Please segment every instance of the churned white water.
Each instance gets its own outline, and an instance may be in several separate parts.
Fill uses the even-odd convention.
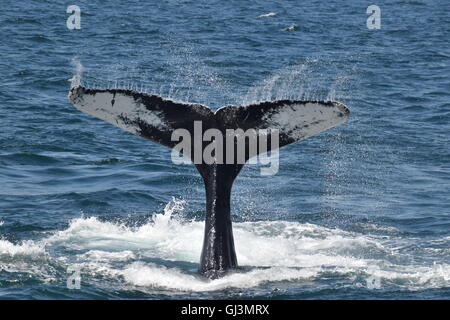
[[[95,217],[85,217],[72,220],[66,229],[55,232],[39,241],[28,241],[15,244],[6,240],[0,240],[0,270],[39,274],[42,281],[65,281],[64,275],[58,275],[53,264],[66,268],[71,265],[77,265],[87,277],[103,276],[138,290],[158,289],[184,292],[197,291],[214,291],[229,288],[247,288],[282,282],[288,282],[299,286],[327,275],[345,279],[351,284],[364,287],[371,281],[399,287],[408,290],[448,287],[450,283],[450,269],[448,264],[417,264],[407,256],[400,263],[398,250],[401,242],[386,236],[370,236],[312,224],[284,221],[263,221],[234,223],[234,234],[238,261],[242,269],[216,280],[205,279],[196,273],[202,245],[204,222],[181,219],[184,201],[174,199],[166,207],[163,213],[153,215],[149,221],[139,226],[129,226],[125,224],[102,221]],[[66,254],[60,255],[54,253],[55,249],[64,249]]]

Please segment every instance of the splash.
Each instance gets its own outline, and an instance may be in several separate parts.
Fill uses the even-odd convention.
[[[68,81],[71,83],[71,88],[81,85],[82,73],[83,75],[84,68],[80,61],[76,58],[73,58],[71,61],[71,65],[72,65],[74,69],[74,73],[73,77]]]
[[[238,223],[234,224],[238,260],[243,269],[216,280],[208,280],[199,276],[196,271],[203,233],[203,223],[198,221],[187,221],[171,218],[169,209],[164,214],[153,216],[150,223],[134,228],[108,222],[101,222],[94,218],[74,220],[68,229],[61,232],[53,241],[66,246],[76,247],[80,250],[89,250],[81,257],[83,266],[91,272],[106,274],[113,279],[122,279],[128,284],[145,292],[156,290],[171,290],[181,292],[197,292],[252,288],[288,281],[294,285],[319,280],[327,274],[356,287],[366,287],[368,279],[378,278],[383,286],[392,286],[412,291],[427,288],[444,287],[450,285],[449,264],[429,265],[401,264],[395,261],[400,255],[381,237],[369,236],[310,224],[282,221],[267,221]],[[116,261],[121,261],[121,265],[116,265]]]
[[[76,58],[71,62],[74,67],[74,76],[70,79],[71,87],[81,84],[92,89],[120,89],[131,90],[149,94],[153,94],[173,100],[182,101],[190,101],[203,104],[215,108],[215,104],[221,106],[225,104],[224,99],[233,95],[234,91],[226,80],[204,61],[202,53],[198,47],[183,40],[176,34],[169,32],[159,44],[165,53],[162,58],[161,64],[155,72],[154,66],[137,61],[127,61],[127,63],[114,62],[109,65],[100,65],[84,68]]]
[[[168,226],[170,223],[173,215],[180,215],[183,213],[186,202],[185,200],[172,197],[172,199],[169,203],[168,202],[164,208],[164,213],[162,214],[155,214],[152,218],[152,219],[155,224],[155,225],[162,226]]]
[[[314,277],[317,273],[312,270],[306,270],[283,268],[257,269],[252,270],[246,273],[233,273],[223,278],[211,281],[203,279],[196,275],[184,273],[177,269],[169,268],[152,264],[145,264],[137,262],[129,265],[122,271],[116,273],[123,276],[126,281],[139,287],[156,288],[163,288],[172,290],[190,292],[188,291],[201,292],[216,291],[231,288],[244,289],[250,287],[256,287],[265,283],[271,282],[307,279]]]
[[[266,78],[252,86],[242,98],[243,102],[247,104],[255,103],[261,101],[266,101],[287,99],[296,100],[314,100],[337,101],[343,102],[353,95],[352,88],[352,81],[357,71],[356,63],[338,63],[336,57],[324,55],[313,57],[294,63],[275,72]],[[345,61],[354,59],[352,56],[340,59]]]
[[[45,252],[43,244],[35,243],[32,241],[25,241],[21,243],[14,244],[6,240],[0,240],[0,256],[8,256],[12,257],[17,256],[39,256]]]
[[[272,290],[280,285],[297,287],[328,279],[336,279],[320,285],[331,289],[342,286],[352,288],[366,288],[374,278],[381,288],[412,291],[434,288],[445,288],[450,286],[450,266],[440,259],[441,263],[417,262],[408,248],[415,239],[399,238],[399,231],[373,225],[368,226],[373,231],[379,229],[383,231],[383,236],[376,236],[365,230],[364,234],[310,224],[285,221],[262,221],[234,223],[237,256],[241,269],[215,280],[206,279],[197,274],[197,270],[204,230],[204,222],[183,219],[186,201],[174,198],[165,206],[163,212],[154,214],[143,224],[137,225],[121,222],[102,221],[95,217],[78,218],[71,221],[67,228],[45,236],[40,241],[27,241],[15,244],[6,240],[0,240],[0,270],[7,270],[12,280],[23,274],[40,281],[65,281],[67,276],[65,271],[69,265],[78,265],[83,271],[83,283],[102,283],[103,287],[152,293],[164,291],[170,294],[192,292],[219,292],[223,290]],[[440,243],[450,241],[446,238],[439,239]]]

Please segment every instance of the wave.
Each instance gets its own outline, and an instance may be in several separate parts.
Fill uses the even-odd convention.
[[[78,265],[88,277],[84,281],[100,276],[108,283],[146,292],[154,290],[168,290],[172,292],[190,292],[217,291],[228,289],[258,288],[283,284],[297,286],[324,279],[337,279],[332,285],[349,285],[367,287],[374,278],[381,287],[407,290],[412,291],[431,288],[450,287],[450,269],[447,263],[414,263],[414,257],[398,251],[401,241],[396,241],[397,231],[393,237],[368,235],[305,223],[282,221],[262,221],[235,223],[234,228],[237,257],[241,268],[220,279],[211,280],[201,277],[196,271],[201,251],[204,222],[183,219],[184,201],[174,199],[166,207],[163,213],[154,215],[141,225],[132,225],[122,222],[101,221],[95,217],[83,217],[72,220],[67,228],[35,242],[31,241],[15,244],[5,240],[0,240],[0,270],[4,264],[5,256],[48,256],[47,260],[32,262],[43,269],[50,259],[63,270],[73,264]],[[41,277],[53,274],[41,271]],[[24,272],[23,263],[19,269]],[[59,277],[66,276],[62,272]]]
[[[0,240],[0,256],[31,256],[29,257],[35,256],[39,256],[45,253],[45,250],[42,244],[38,244],[31,241],[25,241],[21,243],[17,244],[12,243],[6,240]],[[2,222],[0,225],[4,223]]]

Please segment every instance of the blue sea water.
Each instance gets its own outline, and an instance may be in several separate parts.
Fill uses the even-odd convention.
[[[450,4],[447,0],[341,1],[147,1],[23,1],[1,0],[0,29],[0,299],[169,299],[173,298],[350,299],[450,299]],[[236,251],[242,270],[217,280],[206,280],[196,274],[202,244],[205,198],[202,181],[192,165],[174,165],[170,159],[170,151],[82,113],[71,106],[67,98],[70,80],[76,73],[88,87],[128,87],[179,100],[202,103],[214,109],[224,105],[285,98],[338,100],[349,106],[352,115],[346,124],[280,150],[280,172],[270,177],[260,176],[258,165],[247,165],[234,184],[232,206]],[[81,8],[81,30],[68,30],[66,7],[74,4]],[[381,30],[367,29],[367,6],[374,4],[381,8]],[[81,288],[69,289],[67,284],[79,270]],[[272,11],[276,15],[259,17]]]

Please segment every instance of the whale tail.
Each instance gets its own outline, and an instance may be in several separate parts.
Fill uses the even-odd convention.
[[[202,177],[205,185],[206,201],[205,235],[199,271],[210,278],[220,277],[228,270],[237,267],[230,213],[230,199],[233,182],[246,162],[255,156],[307,138],[343,123],[348,119],[349,111],[346,106],[338,102],[282,100],[258,103],[244,106],[225,106],[214,112],[204,105],[178,102],[134,91],[121,89],[92,89],[76,86],[69,91],[69,101],[79,110],[110,123],[129,132],[178,151],[192,160]],[[254,141],[244,134],[253,130],[271,130],[277,133],[276,137],[268,134],[258,135]],[[218,143],[218,135],[228,136],[230,130],[234,134],[231,144]],[[182,133],[195,138],[181,144],[178,138]],[[210,159],[203,156],[209,151]],[[239,141],[244,141],[242,150]],[[266,143],[264,146],[260,143],[263,139]],[[239,140],[239,136],[244,136],[243,140]]]

